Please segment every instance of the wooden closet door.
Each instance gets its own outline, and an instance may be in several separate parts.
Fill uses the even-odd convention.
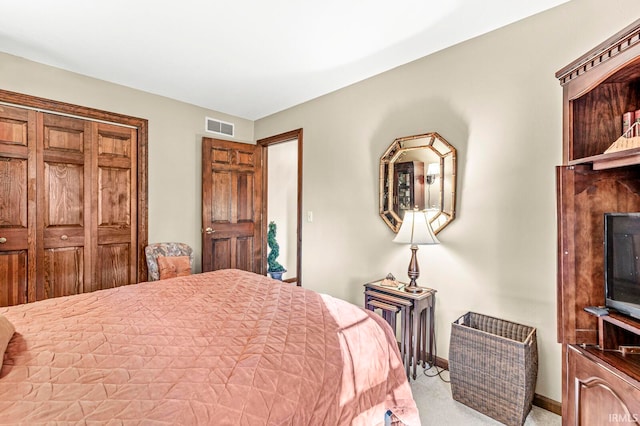
[[[36,209],[35,204],[36,199],[35,186],[36,173],[35,156],[35,111],[0,105],[0,306],[7,306],[28,302],[28,281],[35,279],[36,240],[35,235]]]
[[[137,129],[101,123],[94,123],[94,132],[96,136],[94,160],[96,164],[92,205],[95,212],[93,227],[97,236],[95,251],[96,277],[94,290],[116,287],[137,282],[137,156]]]
[[[38,255],[36,294],[38,300],[81,293],[87,291],[86,285],[91,278],[91,230],[90,225],[91,199],[90,195],[92,175],[91,170],[91,123],[84,120],[51,114],[41,113],[38,117]]]

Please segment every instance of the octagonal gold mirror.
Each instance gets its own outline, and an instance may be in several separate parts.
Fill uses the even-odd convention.
[[[400,227],[405,211],[416,208],[426,211],[434,233],[437,234],[455,218],[456,186],[456,149],[436,132],[404,137],[394,140],[380,160],[380,215],[388,226],[397,233]]]

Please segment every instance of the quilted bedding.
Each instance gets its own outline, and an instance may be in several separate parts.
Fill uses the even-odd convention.
[[[419,424],[418,414],[391,329],[378,316],[340,300],[243,271],[225,270],[168,280],[138,284],[0,309],[17,330],[8,346],[0,375],[0,423],[17,424],[51,423],[269,425],[383,425],[385,412],[389,409],[406,424]]]

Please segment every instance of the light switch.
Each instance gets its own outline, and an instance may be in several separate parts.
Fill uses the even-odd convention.
[[[308,211],[307,214],[307,221],[309,222],[313,222],[313,213],[312,211]]]

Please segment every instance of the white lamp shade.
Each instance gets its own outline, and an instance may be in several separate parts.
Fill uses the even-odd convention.
[[[438,176],[440,175],[440,164],[438,163],[429,163],[428,166],[427,171],[427,175]]]
[[[439,241],[433,232],[430,225],[425,211],[409,210],[405,212],[403,221],[399,230],[393,242],[414,245],[424,245],[439,244]]]

